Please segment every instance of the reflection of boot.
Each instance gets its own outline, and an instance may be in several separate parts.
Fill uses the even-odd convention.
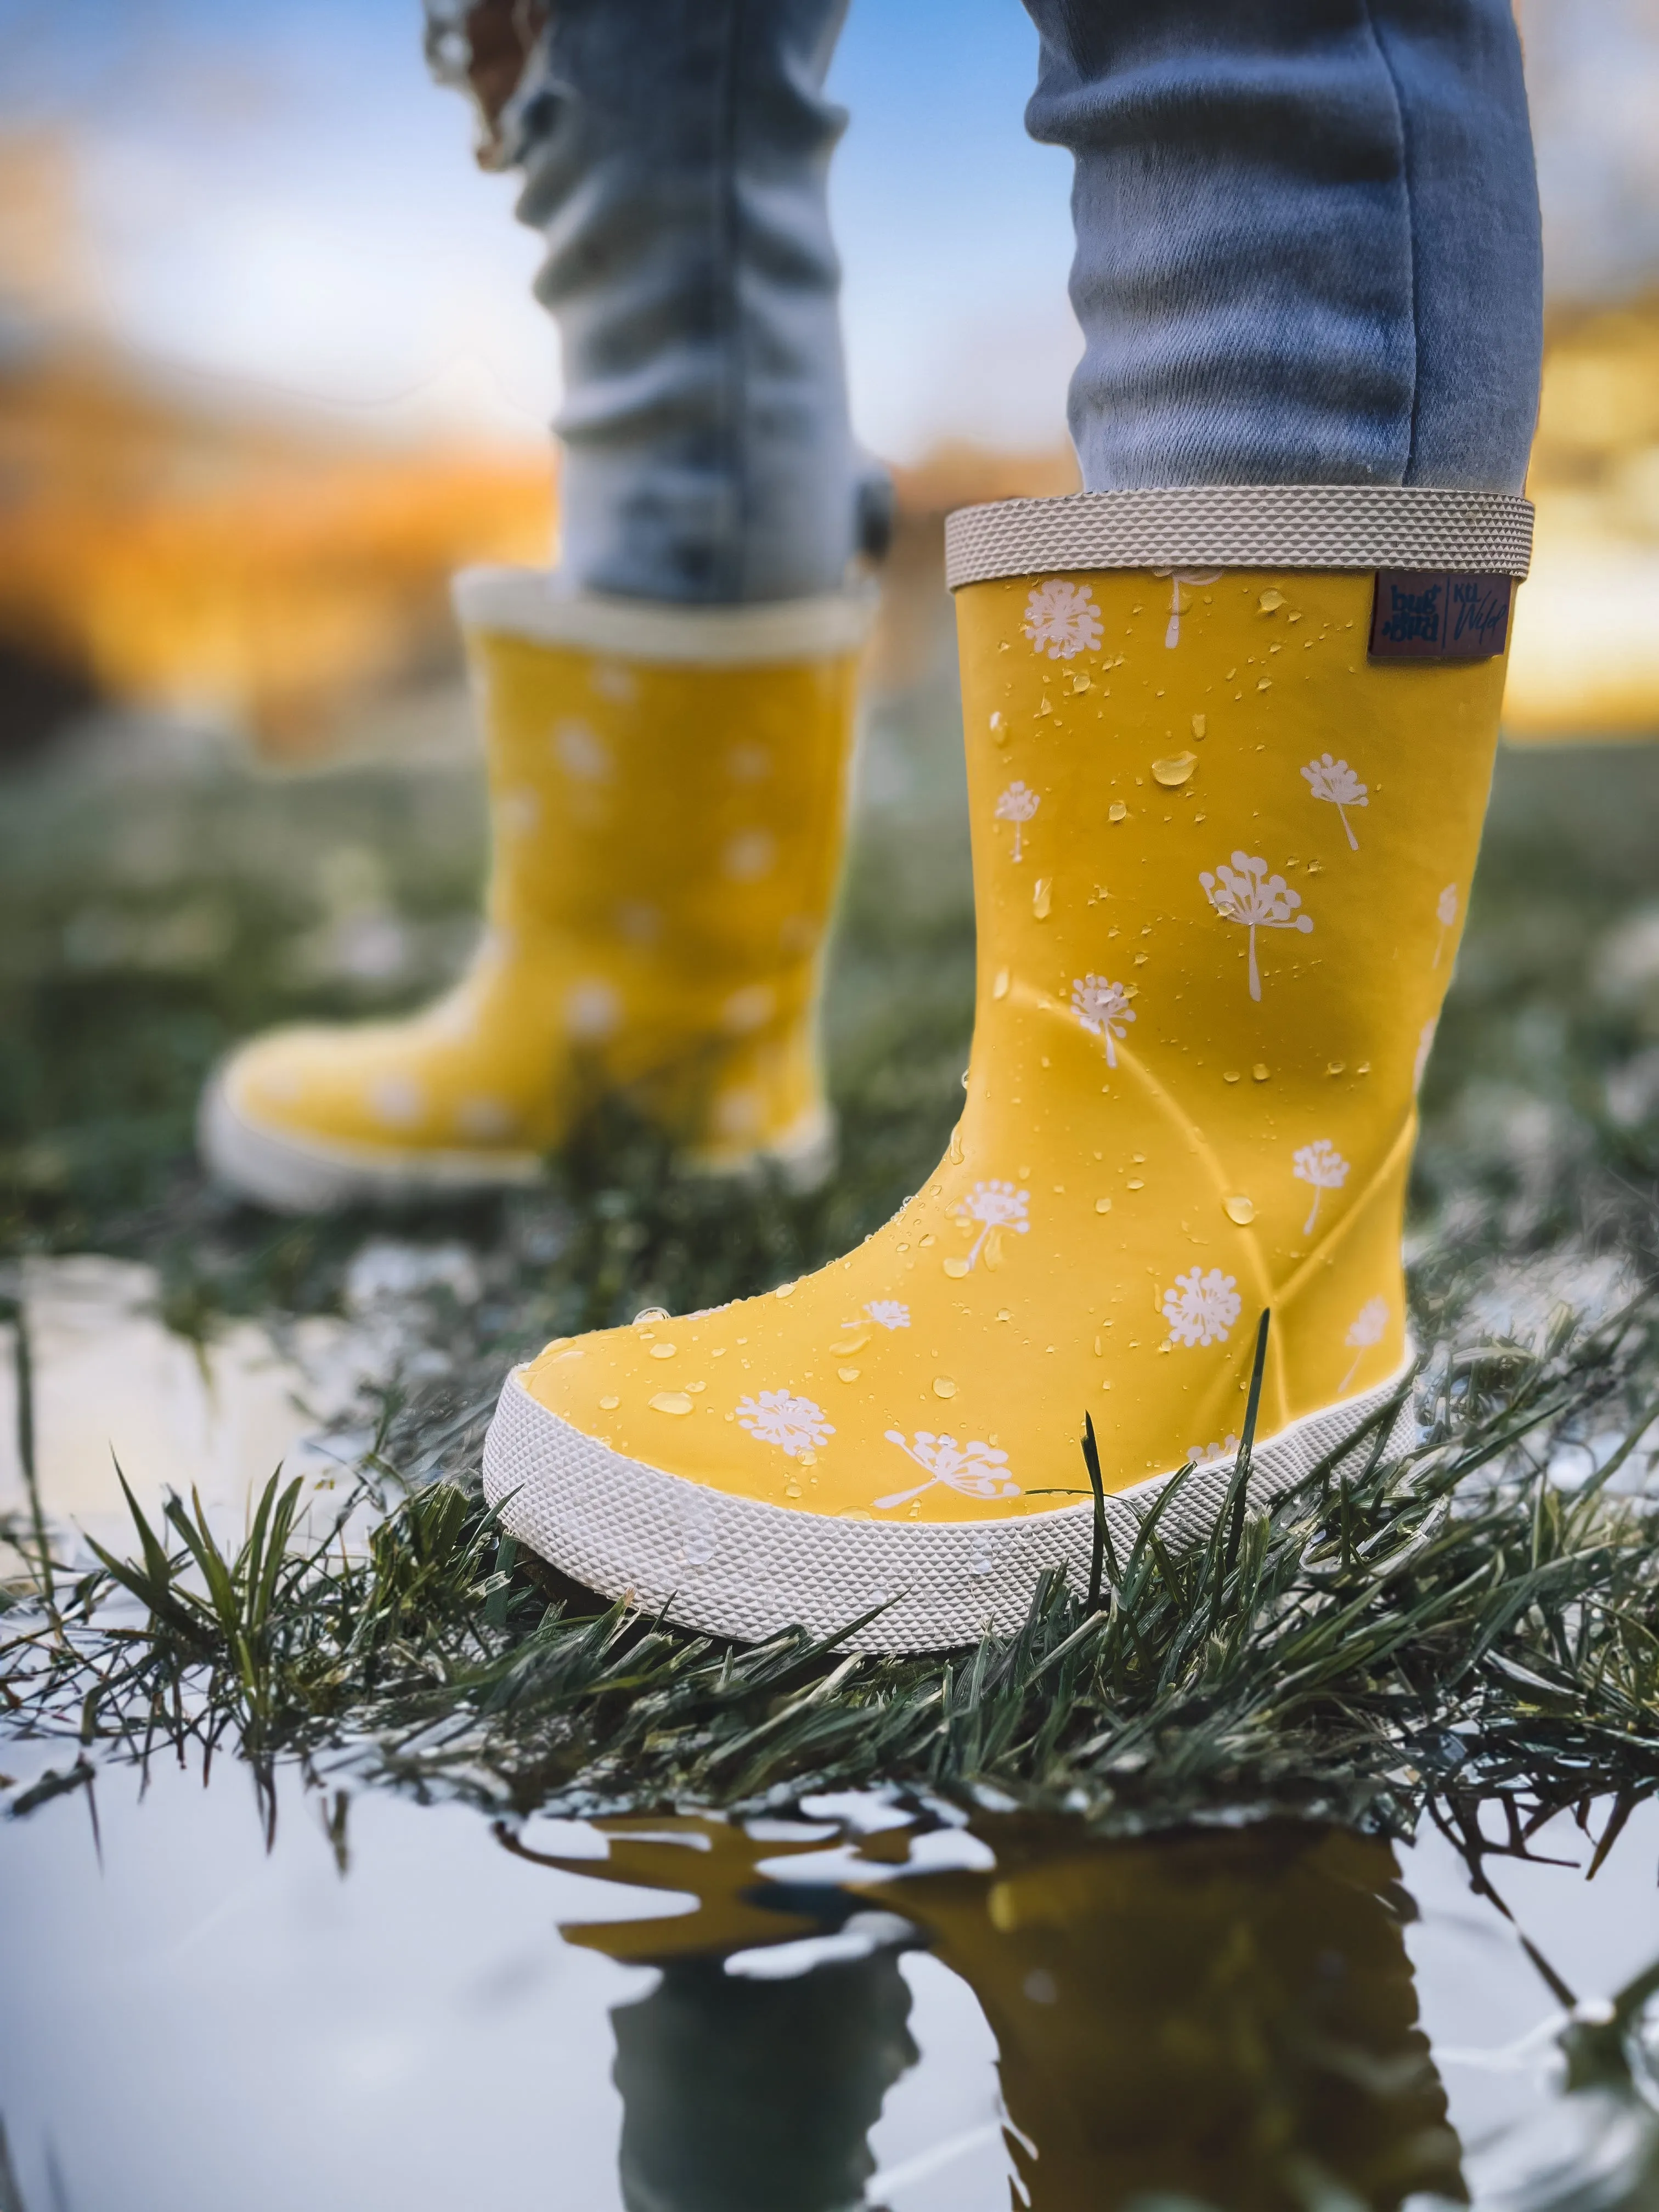
[[[763,1880],[757,1864],[815,1846],[753,1841],[739,1827],[710,1820],[601,1822],[611,1845],[608,1860],[568,1859],[512,1846],[521,1856],[586,1875],[697,1896],[698,1910],[672,1917],[564,1929],[565,1939],[631,1963],[657,1966],[663,1980],[647,1997],[612,2012],[617,2048],[614,2077],[625,2105],[619,2159],[623,2197],[631,2212],[833,2212],[860,2203],[874,2163],[865,2143],[888,2090],[918,2056],[906,2028],[910,1994],[890,1948],[780,1979],[727,1975],[723,1961],[733,1951],[818,1932],[860,1908],[845,1893],[794,1892]]]
[[[486,938],[463,981],[437,1005],[409,1020],[276,1031],[242,1048],[213,1083],[201,1117],[205,1156],[222,1179],[266,1204],[295,1209],[491,1188],[532,1181],[582,1105],[605,1092],[626,1091],[706,1167],[734,1169],[767,1156],[807,1180],[827,1165],[831,1129],[821,1089],[816,1029],[823,942],[840,865],[858,645],[867,616],[860,595],[708,610],[555,594],[531,572],[475,571],[457,585],[485,729],[495,848]]]
[[[756,1842],[740,1826],[720,1820],[689,1815],[602,1820],[609,1855],[600,1861],[537,1850],[503,1829],[500,1839],[514,1855],[528,1862],[642,1889],[695,1897],[697,1910],[659,1919],[632,1918],[615,1923],[573,1923],[561,1930],[567,1942],[627,1963],[655,1964],[678,1955],[724,1954],[820,1933],[859,1907],[843,1893],[769,1881],[757,1872],[761,1859],[775,1862],[822,1847],[817,1842]]]
[[[997,1875],[920,1875],[878,1892],[934,1939],[937,1954],[971,1984],[998,2039],[1012,2150],[1034,2212],[1108,2212],[1141,2196],[1187,2197],[1236,2212],[1275,2212],[1324,2203],[1393,2209],[1415,2191],[1463,2200],[1456,2144],[1417,2015],[1393,1854],[1384,1844],[1343,1832],[1288,1824],[1094,1844],[1062,1824],[1007,1822],[984,1830],[999,1854]]]
[[[822,1845],[754,1840],[728,1823],[686,1820],[599,1823],[612,1838],[609,1860],[550,1858],[549,1863],[629,1885],[695,1894],[699,1909],[669,1918],[564,1929],[566,1940],[668,1972],[662,1990],[617,2020],[618,2081],[629,2105],[624,2144],[641,2208],[836,2204],[835,2196],[738,2194],[755,2169],[709,2139],[690,2102],[698,2095],[740,2130],[775,2100],[793,2127],[817,2128],[792,2101],[808,2068],[772,2079],[767,2033],[796,2053],[811,2035],[835,2051],[836,2149],[814,2150],[825,2187],[869,2171],[852,2130],[867,2129],[884,2087],[909,2061],[902,1992],[889,1961],[863,1960],[830,2002],[800,1994],[799,2026],[710,1984],[714,1959],[800,1936],[820,1908],[830,1921],[873,1905],[901,1915],[972,1990],[997,2038],[1011,2150],[1034,2212],[1111,2212],[1139,2197],[1186,2197],[1231,2212],[1296,2212],[1346,2201],[1389,2212],[1416,2191],[1464,2201],[1457,2147],[1418,2014],[1401,1925],[1408,1909],[1389,1846],[1345,1831],[1289,1821],[1123,1842],[1091,1840],[1072,1822],[1014,1816],[975,1822],[998,1861],[995,1871],[888,1876],[882,1865],[902,1863],[902,1830],[866,1842],[870,1875],[833,1902],[757,1868]],[[681,2132],[702,2164],[672,2166]],[[804,1992],[823,1969],[794,1982],[749,1985]],[[746,2089],[721,2089],[721,2067],[739,2071]],[[717,2172],[726,2198],[693,2193]],[[645,2183],[673,2169],[677,2179],[652,2196]]]
[[[1076,1444],[1090,1410],[1112,1492],[1206,1462],[1164,1523],[1176,1534],[1207,1528],[1224,1490],[1260,1312],[1273,1309],[1255,1468],[1264,1487],[1304,1473],[1397,1386],[1406,1355],[1400,1216],[1415,1127],[1414,1088],[1448,978],[1486,802],[1503,682],[1502,628],[1480,635],[1488,659],[1369,660],[1374,564],[1433,542],[1440,566],[1514,561],[1525,502],[1475,495],[1130,493],[983,509],[957,598],[978,924],[979,998],[964,1116],[946,1158],[917,1198],[851,1255],[770,1297],[550,1347],[504,1389],[484,1474],[513,1530],[585,1583],[715,1632],[758,1638],[797,1620],[825,1632],[891,1599],[860,1641],[880,1649],[942,1646],[1022,1619],[1038,1570],[1063,1559],[1086,1578],[1093,1531]],[[1176,644],[1156,567],[1214,568],[1216,555],[1251,563],[1192,586]]]
[[[616,2082],[625,2106],[618,2162],[623,2197],[631,2212],[836,2212],[863,2202],[863,2185],[875,2166],[866,2141],[888,2090],[918,2055],[905,2027],[910,1993],[891,1951],[829,1964],[791,1978],[756,1980],[726,1974],[718,1957],[667,1961],[659,1987],[642,2001],[615,2009]]]

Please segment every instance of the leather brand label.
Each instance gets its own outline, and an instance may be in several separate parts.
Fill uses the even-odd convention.
[[[1369,653],[1371,659],[1481,659],[1501,654],[1507,642],[1513,580],[1505,574],[1385,570],[1376,573]]]

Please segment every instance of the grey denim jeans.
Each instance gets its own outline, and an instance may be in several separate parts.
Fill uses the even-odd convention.
[[[1535,412],[1541,342],[1540,227],[1520,54],[1507,0],[1024,0],[1040,35],[1040,71],[1027,126],[1074,155],[1073,301],[1085,345],[1070,392],[1070,423],[1088,489],[1224,483],[1416,483],[1515,490],[1522,483]],[[844,120],[823,88],[848,0],[553,0],[501,120],[498,159],[524,169],[520,212],[547,240],[537,290],[557,319],[564,350],[562,575],[572,588],[714,605],[830,591],[880,535],[880,477],[857,450],[849,426],[826,193],[829,161]]]

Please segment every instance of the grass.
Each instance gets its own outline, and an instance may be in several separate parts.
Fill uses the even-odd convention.
[[[376,1508],[364,1543],[341,1541],[356,1495],[324,1530],[301,1528],[299,1482],[267,1486],[240,1548],[223,1549],[199,1506],[173,1497],[159,1529],[130,1501],[137,1543],[58,1589],[52,1606],[20,1605],[6,1652],[17,1718],[102,1755],[147,1759],[161,1746],[231,1747],[256,1765],[342,1757],[375,1778],[472,1798],[500,1812],[777,1804],[818,1789],[876,1783],[975,1802],[1073,1811],[1100,1828],[1160,1824],[1227,1808],[1292,1810],[1409,1832],[1426,1800],[1464,1829],[1480,1802],[1501,1800],[1519,1838],[1560,1808],[1613,1795],[1623,1814],[1659,1784],[1659,1516],[1610,1487],[1655,1418],[1656,1321],[1637,1310],[1580,1335],[1565,1316],[1538,1353],[1488,1344],[1442,1362],[1431,1437],[1403,1457],[1383,1455],[1386,1419],[1361,1431],[1269,1514],[1249,1507],[1242,1481],[1207,1545],[1178,1553],[1160,1540],[1155,1507],[1122,1559],[1101,1522],[1097,1598],[1046,1580],[1018,1633],[938,1658],[848,1657],[797,1631],[754,1648],[729,1647],[573,1591],[502,1534],[475,1490],[440,1480]],[[1574,1492],[1550,1475],[1565,1443],[1616,1423],[1625,1439]],[[80,1778],[77,1765],[37,1785],[36,1796]]]
[[[544,1189],[406,1220],[404,1237],[464,1240],[477,1261],[478,1297],[422,1292],[399,1308],[407,1371],[383,1393],[372,1448],[331,1528],[274,1480],[237,1547],[183,1499],[88,1570],[58,1562],[49,1591],[13,1590],[0,1674],[16,1723],[64,1735],[74,1755],[14,1808],[88,1777],[94,1757],[144,1758],[175,1741],[361,1771],[505,1808],[762,1803],[852,1782],[1071,1809],[1107,1827],[1272,1805],[1407,1830],[1426,1802],[1460,1832],[1481,1802],[1500,1798],[1517,1826],[1608,1792],[1626,1807],[1659,1784],[1659,1572],[1650,1507],[1609,1488],[1617,1437],[1638,1433],[1658,1396],[1653,1182],[1659,1155],[1659,933],[1646,829],[1659,805],[1659,747],[1510,758],[1504,764],[1460,970],[1426,1091],[1413,1241],[1431,1430],[1415,1452],[1383,1460],[1368,1441],[1264,1518],[1238,1499],[1206,1549],[1174,1555],[1149,1525],[1129,1560],[1099,1556],[1093,1588],[1042,1587],[1020,1633],[938,1660],[847,1661],[799,1635],[732,1650],[583,1597],[504,1539],[477,1492],[477,1449],[503,1368],[555,1333],[740,1295],[821,1263],[882,1221],[937,1158],[957,1110],[970,1009],[972,946],[955,727],[938,690],[878,719],[866,770],[829,1009],[845,1165],[817,1197],[718,1190],[676,1178],[657,1141],[613,1109],[586,1128]],[[64,765],[13,786],[0,826],[0,1229],[13,1255],[94,1248],[150,1260],[173,1326],[207,1339],[223,1315],[337,1310],[373,1220],[275,1224],[205,1189],[190,1161],[190,1119],[201,1074],[233,1036],[270,1018],[386,1008],[417,999],[459,955],[481,860],[473,769],[451,758],[270,783],[211,757],[142,769],[119,758]],[[43,1562],[46,1533],[26,1516],[13,1538]],[[1612,1282],[1632,1304],[1602,1320]]]

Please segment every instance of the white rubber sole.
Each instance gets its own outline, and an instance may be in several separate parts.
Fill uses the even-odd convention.
[[[757,1643],[794,1625],[828,1636],[878,1606],[886,1608],[841,1648],[894,1655],[969,1644],[988,1630],[1008,1634],[1024,1620],[1039,1575],[1064,1565],[1073,1589],[1086,1589],[1094,1542],[1093,1499],[1048,1512],[995,1521],[880,1523],[814,1515],[721,1492],[628,1458],[571,1426],[532,1398],[516,1369],[506,1382],[484,1445],[483,1488],[508,1531],[584,1586],[698,1631]],[[1392,1398],[1409,1369],[1405,1365],[1385,1383],[1298,1420],[1255,1448],[1249,1494],[1258,1508],[1291,1489]],[[1181,1545],[1206,1539],[1223,1506],[1235,1462],[1212,1462],[1189,1477],[1158,1524],[1167,1541]],[[1175,1471],[1107,1498],[1106,1515],[1120,1560],[1127,1556],[1145,1514]],[[1409,1401],[1397,1413],[1389,1444],[1403,1449],[1416,1433]]]
[[[214,1076],[204,1089],[198,1116],[198,1151],[213,1180],[273,1212],[298,1216],[360,1206],[392,1209],[534,1185],[546,1175],[543,1156],[529,1152],[432,1151],[421,1153],[316,1143],[295,1138],[254,1121],[231,1102],[221,1075]],[[688,1172],[742,1180],[776,1172],[789,1189],[801,1194],[818,1187],[833,1170],[837,1145],[833,1115],[820,1108],[776,1146],[734,1161],[686,1160]]]

